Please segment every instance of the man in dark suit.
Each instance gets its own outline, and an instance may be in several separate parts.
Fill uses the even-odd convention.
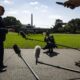
[[[6,38],[6,33],[8,32],[6,28],[5,27],[4,22],[2,18],[2,14],[3,15],[5,11],[3,6],[0,6],[0,72],[3,72],[7,70],[5,68],[8,66],[5,66],[3,62],[4,56],[4,42]]]

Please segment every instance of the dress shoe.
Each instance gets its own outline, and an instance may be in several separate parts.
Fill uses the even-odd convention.
[[[7,68],[7,66],[3,65],[1,65],[0,68]]]
[[[0,73],[3,72],[5,72],[7,70],[5,69],[0,68]]]

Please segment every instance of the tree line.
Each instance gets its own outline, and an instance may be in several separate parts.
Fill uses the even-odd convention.
[[[69,21],[66,23],[65,23],[60,19],[56,19],[55,23],[53,27],[52,29],[51,27],[51,31],[55,33],[80,33],[80,18],[75,18],[77,19],[73,19]],[[19,31],[23,24],[18,20],[14,17],[12,16],[8,16],[3,18],[6,26],[9,27],[11,27],[15,29],[17,33],[17,31]]]
[[[58,33],[80,33],[80,18],[75,18],[77,19],[73,19],[68,22],[69,23],[64,23],[62,20],[58,19],[56,21],[54,26],[53,27],[53,32]]]

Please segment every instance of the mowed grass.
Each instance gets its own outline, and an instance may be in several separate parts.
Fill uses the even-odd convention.
[[[4,43],[4,47],[7,48],[12,48],[14,44],[16,44],[21,48],[33,48],[37,45],[44,46],[45,44],[46,43],[36,41],[32,40],[34,41],[28,40],[23,39],[25,38],[21,38],[23,37],[16,33],[9,32],[6,37],[6,41]],[[33,39],[43,40],[44,39],[42,34],[36,35],[37,34],[31,35],[29,33],[28,37],[26,34],[26,37]]]
[[[19,35],[20,34],[9,32],[6,37],[6,41],[4,43],[5,48],[12,48],[14,44],[16,44],[21,48],[33,48],[37,45],[40,45],[41,47],[45,46],[46,43],[44,42],[35,41],[33,40],[34,41],[28,40],[26,40]],[[76,48],[80,48],[80,34],[53,34],[56,44],[60,44],[71,47]],[[29,37],[27,38],[35,39],[43,41],[44,39],[44,35],[42,34],[30,34],[25,36]],[[57,47],[59,48],[63,48],[65,47],[59,46]]]
[[[80,48],[80,34],[54,34],[55,41],[57,44],[65,45],[65,46],[68,46],[73,48]],[[59,48],[64,48],[64,47],[61,46],[58,46]],[[65,47],[65,48],[67,48]]]

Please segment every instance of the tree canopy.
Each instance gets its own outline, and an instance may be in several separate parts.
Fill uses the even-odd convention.
[[[15,29],[16,32],[18,32],[21,27],[22,23],[21,25],[21,22],[14,17],[12,16],[8,16],[2,19],[4,19],[5,26],[9,28],[10,28],[10,27]]]
[[[77,19],[73,19],[69,21],[69,22],[65,24],[66,23],[63,23],[63,21],[59,19],[56,20],[55,25],[53,28],[53,32],[63,32],[76,33],[80,33],[80,18],[75,18]],[[63,25],[65,26],[63,28],[62,24]]]
[[[21,22],[14,17],[12,16],[8,16],[4,18],[3,18],[6,26],[10,26],[17,25],[21,25]]]

